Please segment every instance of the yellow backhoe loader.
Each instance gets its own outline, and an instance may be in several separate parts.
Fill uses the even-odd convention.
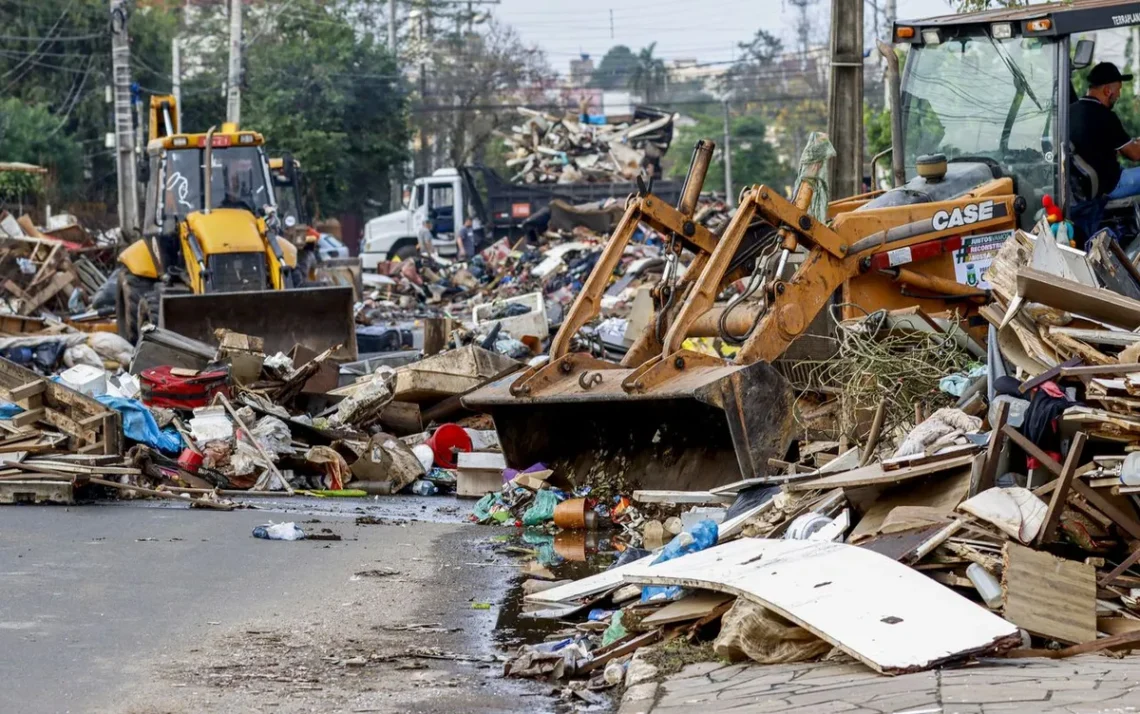
[[[151,97],[147,167],[142,171],[146,194],[143,237],[121,252],[117,314],[119,334],[134,341],[141,326],[149,322],[205,342],[213,342],[216,327],[263,337],[267,351],[287,351],[297,343],[319,351],[341,344],[337,359],[356,359],[352,288],[303,288],[303,275],[295,270],[298,250],[284,237],[262,135],[227,124],[204,133],[180,133],[172,97]]]
[[[1069,214],[1083,198],[1070,179],[1084,170],[1066,143],[1071,73],[1090,64],[1094,48],[1087,35],[1070,47],[1072,35],[1140,23],[1140,3],[1077,1],[896,24],[894,38],[910,45],[891,139],[894,173],[906,182],[894,188],[832,202],[823,221],[809,211],[821,165],[796,187],[792,201],[764,184],[744,188],[732,219],[719,236],[711,234],[692,219],[713,144],[698,143],[680,203],[675,207],[642,190],[630,198],[624,215],[552,343],[549,362],[487,386],[463,399],[466,406],[491,412],[509,465],[522,468],[540,460],[576,478],[599,473],[628,487],[701,489],[768,473],[768,458],[783,458],[791,438],[793,405],[790,385],[772,365],[830,304],[850,319],[875,310],[919,306],[930,315],[955,311],[969,323],[988,296],[960,259],[975,244],[1001,242],[1017,227],[1030,228],[1046,194]],[[598,314],[604,290],[639,222],[667,236],[676,256],[684,249],[696,255],[682,277],[656,286],[654,318],[619,365],[570,350],[577,332]],[[686,338],[716,335],[739,339],[740,349],[730,362],[683,348]],[[1128,239],[1139,233],[1137,199],[1107,203],[1104,221]],[[728,313],[714,302],[727,285],[752,272],[752,298]]]

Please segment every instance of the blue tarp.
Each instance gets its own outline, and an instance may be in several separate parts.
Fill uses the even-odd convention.
[[[99,402],[120,412],[122,418],[124,435],[133,440],[158,449],[169,454],[179,454],[183,447],[181,436],[173,429],[160,430],[151,412],[140,401],[105,394],[95,397]]]

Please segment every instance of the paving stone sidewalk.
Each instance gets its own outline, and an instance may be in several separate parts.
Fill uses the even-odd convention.
[[[713,712],[753,713],[800,712],[818,714],[990,714],[995,712],[1034,714],[1110,714],[1140,712],[1140,655],[1118,659],[1097,655],[1087,655],[1062,661],[1041,659],[989,660],[966,667],[888,677],[877,675],[861,664],[813,663],[781,665],[727,665],[715,662],[692,664],[660,683],[645,680],[656,672],[630,667],[632,677],[618,714],[709,714]]]

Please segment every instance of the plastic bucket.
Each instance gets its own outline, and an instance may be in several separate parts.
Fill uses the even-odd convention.
[[[454,424],[444,424],[438,428],[426,442],[431,448],[434,455],[435,464],[440,467],[453,470],[457,466],[455,451],[468,452],[472,451],[472,443],[470,437],[462,427]]]
[[[204,458],[203,454],[195,452],[188,448],[184,448],[178,459],[179,467],[192,474],[196,474],[203,462]]]

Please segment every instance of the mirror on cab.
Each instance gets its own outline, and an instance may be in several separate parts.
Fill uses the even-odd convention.
[[[1072,67],[1076,70],[1083,69],[1091,65],[1093,58],[1095,46],[1095,41],[1091,39],[1082,39],[1077,42],[1072,61]]]

